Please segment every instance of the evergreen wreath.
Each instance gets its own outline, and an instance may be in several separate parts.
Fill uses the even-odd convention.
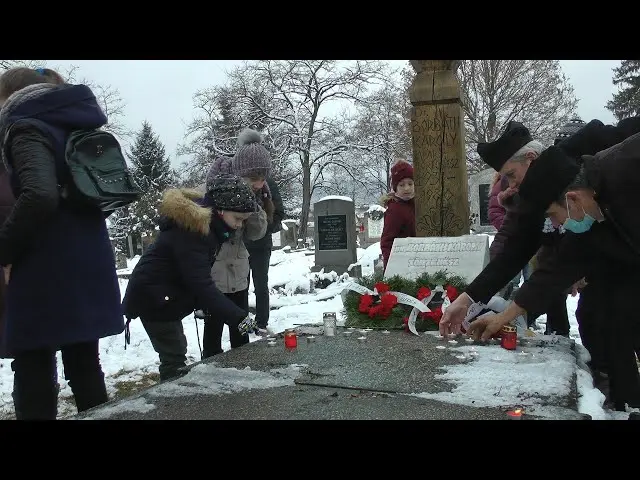
[[[385,211],[380,210],[376,209],[369,212],[369,217],[371,220],[378,221],[383,219]]]
[[[468,287],[463,277],[448,274],[444,271],[440,271],[433,274],[425,273],[413,281],[396,275],[384,281],[380,273],[370,276],[364,277],[357,283],[377,293],[378,295],[360,294],[349,289],[343,297],[345,323],[345,327],[382,329],[380,330],[403,329],[408,330],[407,323],[413,307],[398,303],[397,299],[392,292],[400,292],[421,300],[428,297],[433,290],[440,286],[447,292],[447,296],[452,301]],[[436,294],[429,303],[430,312],[419,313],[415,326],[417,331],[437,330],[442,313],[441,307],[443,300],[443,294]]]

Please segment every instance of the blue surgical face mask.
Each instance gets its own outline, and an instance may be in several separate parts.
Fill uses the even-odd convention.
[[[566,204],[568,216],[563,225],[566,230],[577,234],[584,233],[590,230],[592,226],[595,222],[595,218],[586,213],[583,207],[584,218],[580,221],[575,220],[570,218],[570,212],[568,203],[568,199],[565,197]]]

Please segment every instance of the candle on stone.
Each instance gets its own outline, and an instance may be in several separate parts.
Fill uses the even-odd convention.
[[[516,409],[506,412],[509,417],[509,419],[516,420],[521,420],[523,414],[523,410],[520,408],[514,408]]]
[[[474,341],[475,340],[471,337],[467,337],[469,338],[465,338],[465,341],[468,343],[473,343]]]
[[[391,333],[389,332],[391,331],[386,330],[383,330],[382,333],[386,335]]]
[[[274,341],[269,341],[268,344],[269,347],[274,347],[278,344]]]
[[[442,345],[438,345],[437,344],[436,349],[443,350],[447,349],[446,348],[446,347]]]
[[[307,336],[307,343],[311,343],[315,342],[316,338],[315,336],[311,335],[312,336]]]
[[[358,337],[358,341],[361,343],[362,343],[366,342],[367,338],[366,336],[360,336],[362,337]]]
[[[439,340],[443,340],[444,338],[444,336],[442,335],[436,335],[436,338]]]
[[[449,340],[448,343],[452,344],[456,344],[459,343],[455,340]]]
[[[467,357],[463,354],[459,355],[456,355],[456,358],[459,360],[465,360],[466,358]]]

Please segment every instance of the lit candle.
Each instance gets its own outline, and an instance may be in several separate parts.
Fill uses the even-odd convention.
[[[316,337],[312,335],[307,337],[307,343],[312,343],[316,341]]]
[[[472,351],[470,353],[469,351],[469,355],[472,357],[475,357],[479,355],[477,351]]]
[[[362,337],[358,337],[358,341],[361,343],[362,343],[366,342],[367,338],[366,336],[360,336]]]
[[[269,341],[268,344],[269,347],[274,347],[278,344],[274,341]]]
[[[368,332],[370,332],[374,330],[371,328],[367,328],[363,331]]]
[[[461,355],[456,355],[456,358],[459,360],[465,360],[466,358],[467,357],[463,354]]]
[[[386,335],[391,333],[389,332],[391,331],[386,330],[383,330],[382,333]]]
[[[523,414],[523,410],[521,408],[517,408],[515,409],[507,412],[508,418],[514,420],[521,420]]]
[[[447,337],[451,339],[456,338],[456,334],[451,333],[452,334],[447,335],[449,336]]]
[[[470,337],[469,337],[464,340],[468,343],[473,343],[474,341],[474,339]]]
[[[355,327],[348,327],[347,331],[348,330],[352,332],[355,330]]]
[[[455,340],[449,340],[449,341],[448,343],[452,344],[456,344],[459,343]]]
[[[444,338],[444,336],[442,335],[438,335],[435,337],[439,340],[443,340]]]
[[[367,331],[368,330],[363,329],[359,330],[360,333],[364,335],[365,333],[366,335]]]
[[[352,331],[344,331],[344,334],[346,335],[350,335],[354,332]]]
[[[446,347],[442,345],[438,345],[437,344],[436,349],[443,350],[447,349],[446,348]]]

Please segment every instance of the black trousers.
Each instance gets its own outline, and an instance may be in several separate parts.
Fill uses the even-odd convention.
[[[619,284],[613,286],[608,282],[594,283],[592,279],[587,279],[590,283],[582,290],[576,315],[582,342],[591,355],[591,368],[608,374],[611,400],[617,410],[625,410],[625,404],[635,408],[640,408],[640,376],[636,359],[636,351],[638,347],[638,328],[640,320],[634,310],[634,304],[628,299],[633,299],[640,287],[640,282],[626,282],[622,278]]]
[[[57,416],[57,406],[59,386],[57,380],[56,352],[49,349],[39,349],[16,354],[11,364],[14,376],[13,399],[17,420],[55,420]],[[99,340],[65,346],[61,348],[65,376],[73,393],[78,413],[108,401],[104,377],[99,358]]]
[[[567,298],[567,294],[561,294],[550,303],[546,312],[547,318],[545,334],[549,335],[555,332],[556,335],[569,336],[570,330],[568,314],[566,304]],[[530,326],[537,318],[545,312],[534,312],[526,315]]]
[[[204,322],[203,346],[202,357],[207,358],[223,352],[222,345],[222,335],[225,323],[225,319],[219,317],[212,313],[208,312]],[[224,294],[239,307],[248,313],[248,289],[237,292]],[[237,348],[249,342],[249,338],[248,334],[242,334],[235,328],[229,327],[229,333],[231,348]]]
[[[163,381],[180,376],[181,369],[186,367],[187,340],[183,330],[183,326],[181,321],[159,321],[149,318],[140,318],[154,349],[158,354],[160,363],[159,368],[160,380]]]
[[[256,323],[259,328],[266,328],[269,320],[270,304],[268,280],[268,276],[271,253],[270,248],[263,248],[261,249],[253,249],[249,250],[250,275],[252,275],[256,300]]]

